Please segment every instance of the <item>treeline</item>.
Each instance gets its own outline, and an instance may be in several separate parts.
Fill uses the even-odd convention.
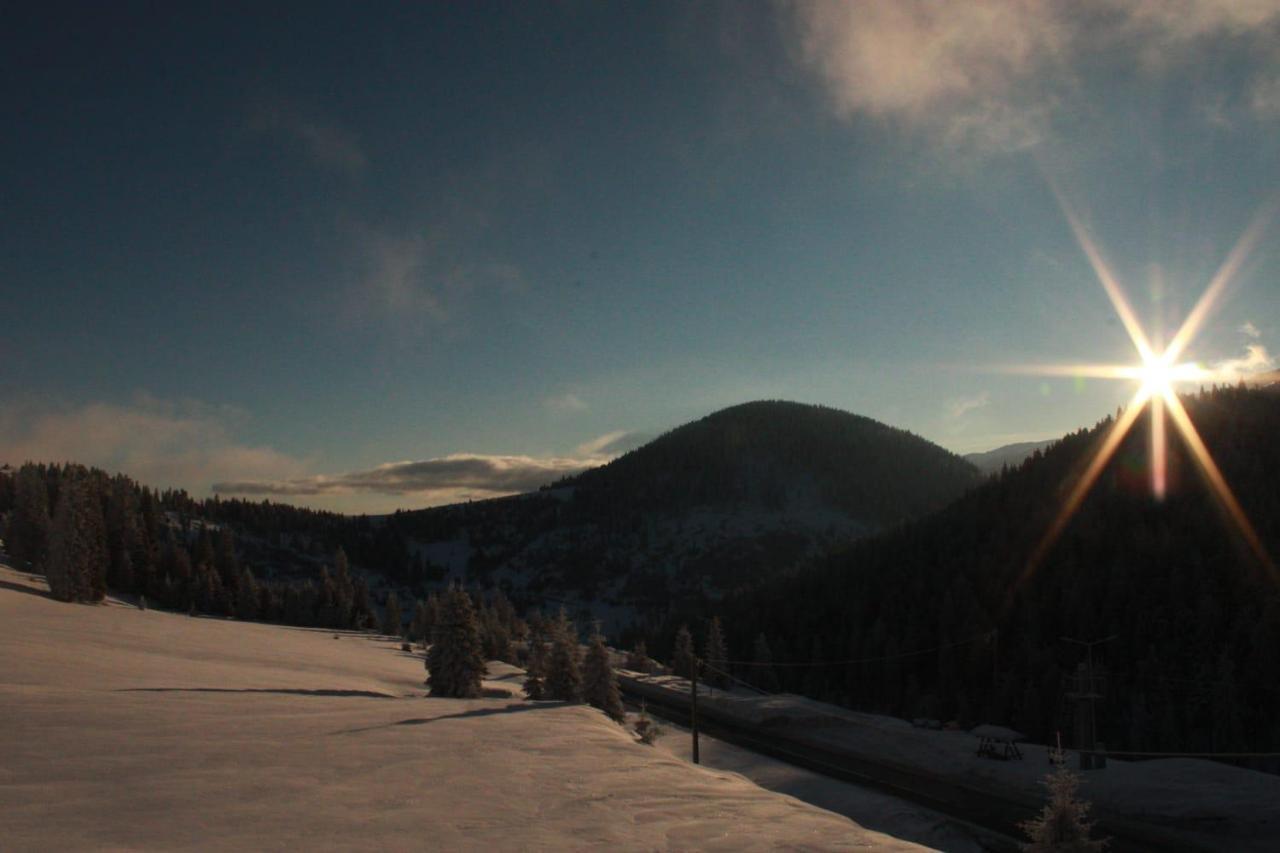
[[[224,521],[240,509],[239,502],[196,502],[180,491],[155,491],[125,477],[78,465],[28,464],[0,475],[0,512],[8,555],[16,566],[47,575],[52,596],[62,601],[101,601],[108,590],[141,596],[164,607],[191,612],[332,628],[362,628],[375,626],[369,590],[363,577],[353,576],[346,554],[339,546],[328,565],[320,565],[317,578],[279,580],[256,576],[253,567],[242,561],[234,527]],[[293,517],[307,512],[272,505],[262,508],[262,517]],[[322,514],[312,513],[313,520],[326,521]]]
[[[1105,693],[1097,708],[1099,736],[1113,751],[1280,752],[1280,579],[1274,565],[1255,557],[1199,476],[1195,464],[1169,424],[1169,496],[1154,500],[1148,483],[1149,418],[1143,416],[1051,551],[1037,566],[1028,562],[1067,492],[1112,425],[1111,419],[1072,435],[1013,470],[1006,470],[940,513],[856,544],[800,571],[770,580],[699,612],[676,615],[650,639],[652,647],[669,654],[681,622],[706,632],[705,613],[723,614],[732,674],[762,686],[896,716],[1010,724],[1042,743],[1072,732],[1071,678],[1084,658],[1084,649],[1061,638],[1114,639],[1094,649]],[[1280,555],[1280,393],[1240,388],[1218,388],[1182,398],[1189,414],[1273,558]]]

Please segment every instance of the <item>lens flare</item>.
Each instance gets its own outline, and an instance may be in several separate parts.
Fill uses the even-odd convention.
[[[1053,181],[1048,181],[1074,235],[1129,336],[1139,357],[1136,364],[1065,364],[998,368],[999,372],[1134,381],[1139,386],[1073,484],[1023,570],[1016,588],[1033,574],[1077,511],[1137,419],[1149,408],[1151,416],[1149,463],[1152,493],[1156,500],[1164,500],[1168,491],[1166,419],[1170,421],[1195,462],[1198,470],[1225,516],[1275,579],[1278,572],[1248,517],[1204,443],[1176,392],[1178,384],[1209,381],[1230,381],[1231,377],[1178,359],[1186,351],[1217,302],[1262,237],[1280,196],[1261,209],[1210,281],[1207,288],[1165,348],[1157,350],[1142,327],[1121,286],[1086,227]]]

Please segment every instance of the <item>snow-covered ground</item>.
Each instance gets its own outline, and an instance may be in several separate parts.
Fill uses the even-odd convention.
[[[968,791],[984,793],[1037,808],[1045,796],[1040,781],[1049,768],[1046,746],[1022,744],[1023,761],[995,761],[976,755],[976,738],[968,733],[917,728],[904,720],[852,711],[787,694],[764,697],[744,690],[716,691],[699,699],[704,713],[718,713],[728,719],[767,727],[772,733],[803,745],[855,756]],[[1084,772],[1080,795],[1093,803],[1095,817],[1145,827],[1144,831],[1163,836],[1165,843],[1184,848],[1230,851],[1280,851],[1280,777],[1205,760],[1178,758],[1138,762],[1110,760],[1106,769]],[[630,673],[623,677],[635,690],[662,691],[679,702],[688,696],[688,682],[670,675],[642,676]]]
[[[722,849],[920,849],[793,798],[761,789],[736,773],[695,767],[663,750],[638,745],[627,732],[590,708],[521,700],[518,671],[495,664],[481,700],[424,699],[422,660],[387,639],[171,614],[110,601],[104,606],[63,605],[45,597],[43,582],[0,566],[0,846],[5,850],[104,849]]]
[[[978,853],[989,848],[980,842],[990,834],[978,829],[959,825],[945,816],[902,799],[861,786],[840,781],[708,736],[704,732],[700,737],[700,761],[703,766],[738,773],[766,789],[789,795],[824,809],[847,816],[862,826],[948,853]],[[664,720],[661,724],[664,733],[656,741],[657,747],[686,760],[691,760],[691,737],[688,729]]]

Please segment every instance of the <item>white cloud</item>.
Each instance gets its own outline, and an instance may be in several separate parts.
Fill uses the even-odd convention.
[[[309,496],[337,494],[372,493],[386,495],[413,495],[434,503],[446,502],[439,497],[464,494],[470,497],[487,498],[531,491],[563,477],[574,475],[608,460],[601,457],[543,457],[458,453],[431,459],[390,463],[368,470],[332,475],[315,475],[276,480],[259,479],[218,482],[213,485],[214,491],[227,494]]]
[[[1247,336],[1254,339],[1257,339],[1261,337],[1261,331],[1251,322],[1247,321],[1239,327],[1238,331]]]
[[[988,406],[990,402],[990,394],[986,390],[975,395],[949,400],[946,406],[946,412],[948,417],[953,420],[958,420],[970,412]]]
[[[263,478],[230,479],[215,483],[212,490],[227,495],[304,497],[309,502],[341,496],[376,495],[413,498],[412,503],[419,506],[439,505],[474,499],[485,499],[533,491],[555,481],[607,463],[617,456],[646,442],[650,436],[640,432],[613,431],[583,443],[567,456],[545,456],[457,453],[422,460],[387,463],[367,470],[330,475],[307,475],[275,479]]]
[[[1082,80],[1075,68],[1108,52],[1127,60],[1137,73],[1153,73],[1194,60],[1194,51],[1206,40],[1223,36],[1263,47],[1248,54],[1254,66],[1248,81],[1257,113],[1280,107],[1280,92],[1265,81],[1278,62],[1264,47],[1277,37],[1280,0],[1082,0],[1070,4],[1053,0],[988,0],[946,4],[929,0],[813,0],[781,3],[791,20],[802,60],[823,80],[834,111],[845,119],[861,115],[929,134],[946,146],[1008,151],[1033,145],[1047,132],[1053,108],[1077,96]]]
[[[234,428],[246,418],[243,412],[230,407],[215,407],[195,401],[166,402],[143,394],[127,405],[99,402],[59,407],[40,403],[8,402],[0,411],[0,459],[16,465],[26,461],[62,462],[72,461],[130,475],[142,483],[159,487],[180,487],[202,494],[213,480],[228,477],[290,477],[303,473],[305,462],[268,447],[243,443],[234,438]]]
[[[1261,374],[1267,374],[1277,369],[1277,360],[1262,344],[1254,343],[1246,346],[1244,356],[1212,363],[1212,370],[1218,374],[1218,378],[1224,381],[1234,382],[1242,379],[1246,381]]]

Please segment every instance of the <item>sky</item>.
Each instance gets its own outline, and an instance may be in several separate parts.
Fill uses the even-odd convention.
[[[1092,426],[1132,396],[1132,383],[1033,374],[1028,364],[1135,361],[1134,348],[1066,218],[1069,211],[1096,243],[1152,338],[1171,335],[1243,236],[1252,236],[1185,356],[1244,374],[1273,370],[1280,341],[1280,233],[1273,212],[1280,189],[1280,0],[987,0],[973,3],[861,2],[270,4],[29,4],[8,9],[0,45],[0,89],[8,118],[0,146],[0,462],[73,460],[127,473],[147,484],[356,512],[382,512],[526,490],[610,458],[680,424],[745,400],[782,399],[825,404],[878,419],[963,453]]]

